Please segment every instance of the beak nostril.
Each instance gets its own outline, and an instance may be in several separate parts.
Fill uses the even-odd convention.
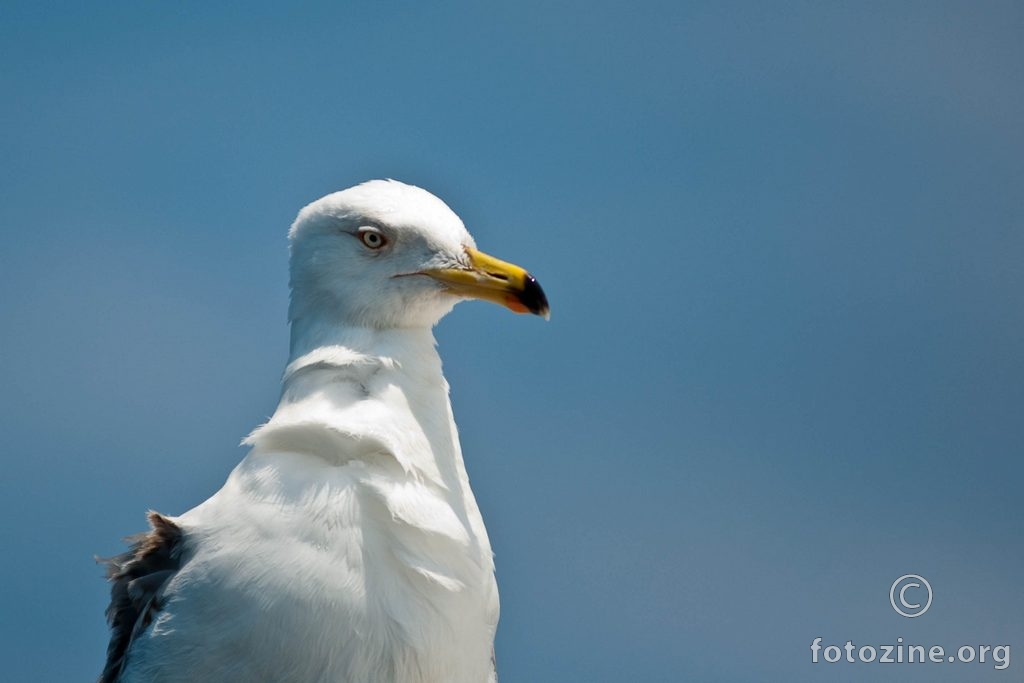
[[[493,272],[488,272],[487,274],[492,277],[499,280],[508,282],[509,278],[506,274]]]

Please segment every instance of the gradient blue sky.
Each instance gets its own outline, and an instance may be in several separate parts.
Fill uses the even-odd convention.
[[[106,588],[91,556],[118,553],[121,537],[143,529],[146,508],[178,514],[212,494],[243,453],[235,444],[273,410],[286,351],[286,228],[302,204],[365,179],[390,176],[431,189],[460,213],[483,249],[529,267],[546,287],[554,311],[550,324],[479,303],[461,305],[437,330],[472,480],[492,536],[503,600],[497,647],[501,681],[978,681],[1019,679],[1024,662],[1024,353],[1024,9],[1020,3],[485,3],[208,4],[5,2],[0,9],[0,214],[4,243],[0,281],[3,471],[0,481],[0,647],[9,680],[89,680],[104,660]],[[818,635],[828,643],[1010,644],[1020,649],[1008,672],[977,664],[812,665],[809,644]],[[936,592],[932,609],[920,619],[902,619],[887,604],[892,579],[909,571],[927,576]]]

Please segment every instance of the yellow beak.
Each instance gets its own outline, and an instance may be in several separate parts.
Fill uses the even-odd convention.
[[[482,299],[503,305],[518,313],[532,313],[549,319],[549,308],[546,296],[534,277],[521,267],[500,260],[471,248],[465,248],[470,262],[470,268],[435,269],[421,272],[443,283],[453,295]]]

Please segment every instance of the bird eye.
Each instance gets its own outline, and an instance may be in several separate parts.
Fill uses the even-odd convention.
[[[367,248],[375,250],[382,248],[387,244],[387,238],[377,230],[365,229],[358,232],[358,237]]]

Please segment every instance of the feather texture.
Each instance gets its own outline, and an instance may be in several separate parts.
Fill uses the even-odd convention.
[[[152,530],[129,539],[133,546],[128,552],[102,561],[106,565],[108,578],[111,583],[111,602],[105,613],[112,632],[105,666],[98,683],[113,683],[118,680],[125,663],[127,652],[133,639],[149,626],[161,606],[161,596],[163,587],[180,566],[183,542],[181,529],[168,518],[152,511],[147,515]]]

